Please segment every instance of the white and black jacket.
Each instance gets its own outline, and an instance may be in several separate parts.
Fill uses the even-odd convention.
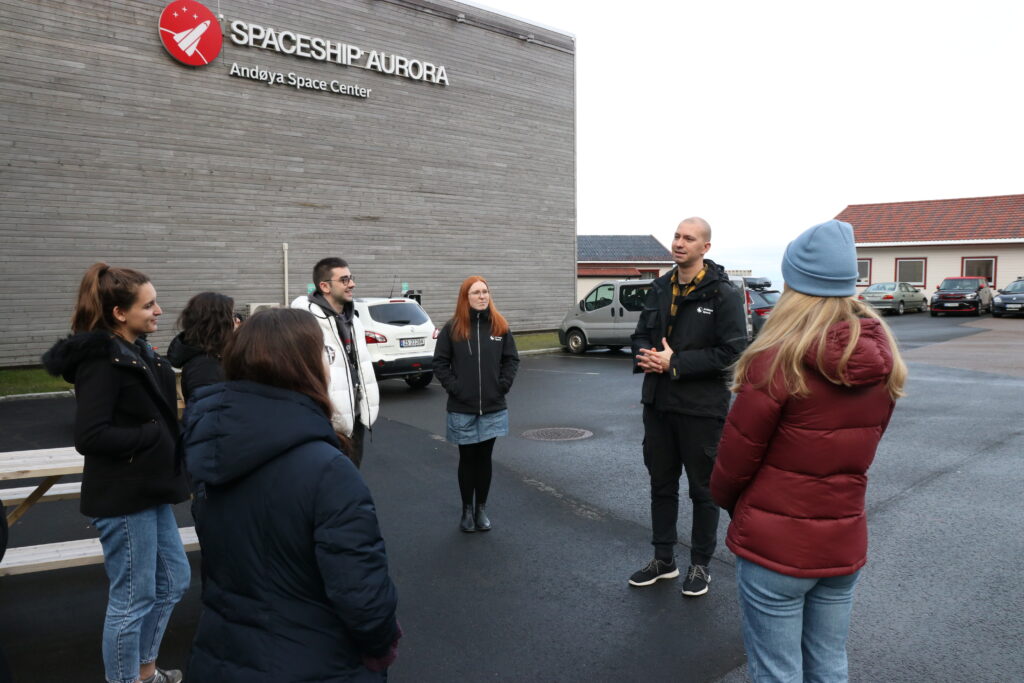
[[[356,359],[356,371],[355,376],[349,362],[339,325],[343,324],[341,318],[322,296],[300,296],[291,303],[291,308],[309,311],[317,320],[324,335],[326,361],[329,366],[328,390],[333,409],[332,424],[337,431],[351,437],[354,427],[354,416],[358,414],[360,422],[368,428],[375,422],[379,407],[379,391],[365,339],[365,330],[356,313],[351,310],[352,341]],[[361,396],[357,397],[356,384],[362,386]]]
[[[470,327],[468,339],[455,342],[451,337],[452,321],[448,321],[439,334],[434,352],[433,369],[435,376],[449,394],[447,405],[448,412],[483,415],[506,409],[505,396],[511,387],[518,369],[519,359],[514,339],[510,331],[500,336],[492,335],[489,311],[471,310],[470,315]]]

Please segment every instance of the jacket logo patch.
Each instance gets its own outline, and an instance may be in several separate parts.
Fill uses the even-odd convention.
[[[699,307],[696,309],[698,313],[707,315],[711,315],[714,311],[713,309],[705,307]]]
[[[328,345],[325,345],[325,351],[327,355],[329,365],[333,365],[336,357],[336,353],[332,347]]]
[[[493,341],[502,341],[503,337],[501,336],[492,336],[489,338]]]

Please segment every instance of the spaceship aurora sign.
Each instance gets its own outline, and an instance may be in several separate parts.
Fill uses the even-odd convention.
[[[184,64],[192,66],[201,66],[209,64],[219,55],[222,45],[222,32],[218,20],[208,8],[194,0],[176,0],[165,7],[159,19],[159,33],[164,47],[172,57]]]

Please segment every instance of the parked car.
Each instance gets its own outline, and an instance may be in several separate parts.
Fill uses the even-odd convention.
[[[746,288],[746,300],[748,313],[750,318],[751,338],[756,337],[771,313],[781,294],[778,290],[771,289],[771,281],[762,277],[743,277]]]
[[[978,316],[985,310],[991,311],[993,295],[985,277],[980,276],[945,277],[931,297],[930,313],[933,317],[941,313],[951,313],[966,312]]]
[[[999,291],[993,298],[992,307],[992,313],[993,317],[1001,317],[1004,315],[1019,315],[1024,314],[1024,278],[1020,278]]]
[[[869,304],[877,311],[901,315],[908,310],[921,312],[927,310],[929,305],[928,298],[925,294],[911,284],[904,282],[887,282],[871,284],[856,298]]]
[[[377,380],[401,378],[412,388],[426,387],[431,381],[434,373],[430,370],[438,331],[425,311],[416,300],[408,298],[384,298],[363,297],[354,299],[354,305],[365,329],[365,337]]]
[[[581,354],[591,347],[604,346],[616,351],[629,345],[653,279],[635,280],[605,281],[597,285],[566,314],[558,330],[560,344],[570,353]]]

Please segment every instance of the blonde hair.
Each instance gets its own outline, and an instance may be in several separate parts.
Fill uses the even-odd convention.
[[[894,365],[886,383],[890,395],[894,400],[904,395],[903,389],[907,375],[907,370],[890,329],[871,307],[852,298],[812,296],[788,289],[780,298],[757,338],[742,355],[735,365],[731,390],[736,393],[747,380],[750,367],[758,355],[766,351],[777,350],[765,379],[756,386],[768,386],[781,371],[781,387],[792,396],[805,397],[810,393],[804,376],[805,370],[803,361],[809,349],[816,344],[817,370],[829,381],[836,385],[852,386],[847,374],[847,366],[861,334],[860,319],[874,319],[879,321],[886,335]],[[828,331],[834,324],[848,322],[850,336],[841,356],[834,376],[827,372],[823,363]]]

